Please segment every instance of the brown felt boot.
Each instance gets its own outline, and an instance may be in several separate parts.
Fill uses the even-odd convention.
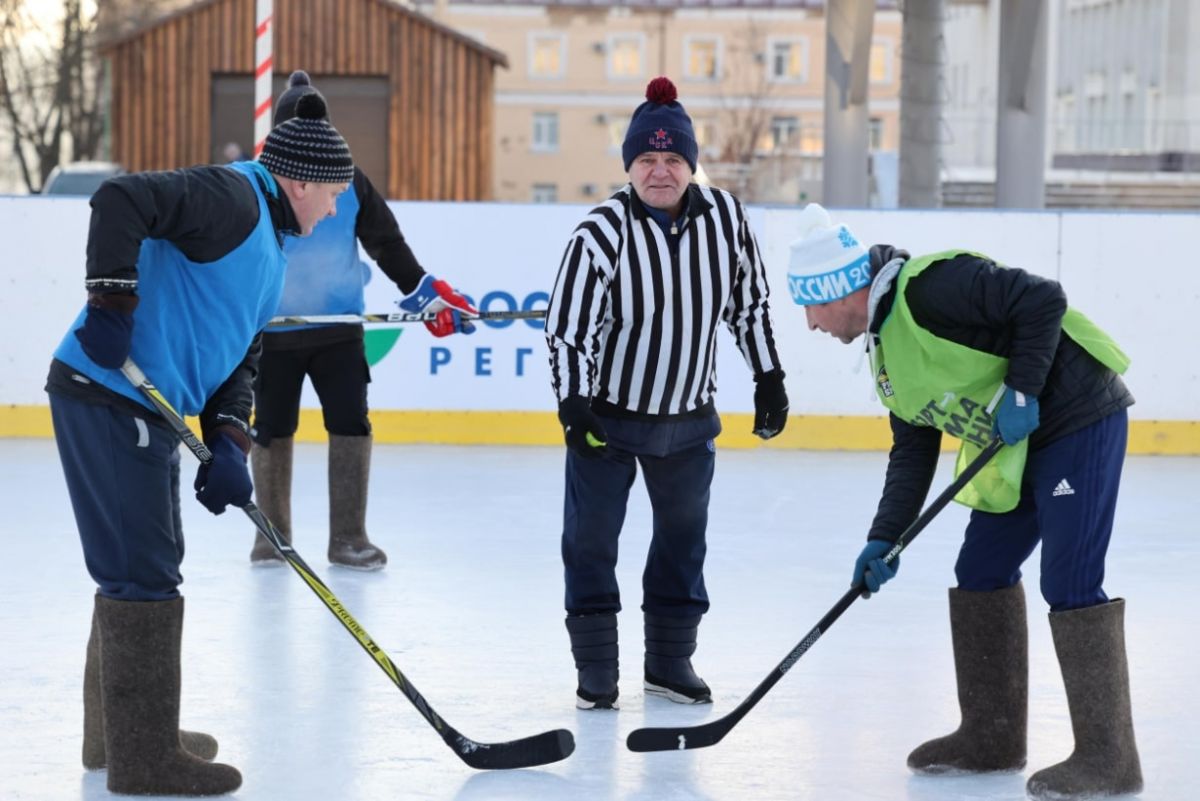
[[[908,768],[919,774],[944,775],[1018,771],[1026,764],[1028,693],[1028,642],[1025,598],[1022,583],[992,592],[971,592],[953,588],[949,590],[951,624],[961,722],[955,733],[920,744],[908,757]]]
[[[1027,794],[1036,799],[1080,799],[1139,793],[1144,787],[1132,721],[1128,668],[1124,632],[1124,599],[1115,600],[1087,608],[1049,614],[1051,630],[1065,686],[1075,743],[1074,751],[1065,761],[1034,773],[1027,783]]]
[[[232,766],[207,762],[181,747],[178,727],[181,683],[180,656],[184,599],[156,602],[119,601],[98,596],[95,604],[100,634],[100,681],[104,718],[104,733],[108,767],[107,786],[110,792],[121,794],[213,796],[232,792],[241,785],[241,774]]]
[[[273,438],[267,448],[253,442],[250,455],[253,475],[255,503],[267,518],[280,532],[285,542],[290,544],[292,535],[290,502],[292,477],[294,437]],[[254,545],[249,557],[253,566],[281,566],[285,562],[271,543],[256,530]]]
[[[370,542],[365,531],[365,523],[372,436],[345,436],[329,434],[329,447],[330,540],[327,557],[332,564],[360,570],[379,570],[387,564],[387,557],[384,551]]]
[[[100,770],[106,768],[103,707],[101,697],[100,677],[101,647],[97,614],[94,610],[91,629],[86,652],[84,682],[84,730],[82,752],[83,767],[88,770]],[[218,742],[208,734],[180,730],[180,743],[189,753],[209,761],[215,758],[218,748]]]

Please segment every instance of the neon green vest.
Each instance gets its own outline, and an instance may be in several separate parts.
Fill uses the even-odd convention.
[[[955,250],[927,255],[908,261],[898,274],[895,301],[880,329],[880,341],[872,356],[872,367],[876,380],[876,390],[884,406],[905,421],[917,426],[931,426],[962,440],[955,469],[956,477],[992,438],[992,415],[988,408],[999,398],[1008,369],[1008,360],[937,337],[916,323],[904,297],[907,283],[931,264],[967,253],[984,258],[981,254]],[[999,513],[1010,511],[1017,506],[1029,439],[1000,451],[954,499],[980,511]],[[1113,340],[1080,312],[1069,308],[1063,319],[1062,330],[1101,363],[1120,374],[1126,370],[1130,361]]]

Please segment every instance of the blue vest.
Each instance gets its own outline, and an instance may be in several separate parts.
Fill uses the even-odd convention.
[[[352,185],[336,199],[336,216],[322,219],[309,236],[288,238],[284,250],[289,269],[277,315],[299,315],[363,314],[364,308],[364,286],[370,277],[369,267],[360,260],[356,226],[360,204]],[[312,326],[271,327],[268,333],[288,331]]]
[[[144,239],[137,262],[139,304],[134,313],[131,357],[176,410],[185,415],[199,415],[208,400],[242,362],[253,339],[274,314],[282,292],[286,264],[257,175],[265,177],[273,193],[279,191],[272,177],[256,162],[236,162],[227,167],[246,176],[258,199],[259,217],[256,226],[237,248],[215,262],[191,262],[176,246],[165,240]],[[119,370],[102,368],[85,355],[73,331],[82,325],[87,310],[81,311],[53,356],[108,388],[153,409]]]

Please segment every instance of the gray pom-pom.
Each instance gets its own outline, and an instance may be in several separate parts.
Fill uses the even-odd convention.
[[[303,70],[295,70],[290,76],[288,82],[288,87],[290,88],[300,86],[311,86],[311,81],[310,76]]]

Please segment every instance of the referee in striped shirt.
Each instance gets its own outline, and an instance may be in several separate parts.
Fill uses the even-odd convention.
[[[716,336],[720,322],[728,326],[756,379],[754,433],[766,440],[784,430],[788,404],[768,310],[768,288],[759,250],[741,202],[729,193],[691,183],[698,151],[691,122],[668,78],[651,80],[643,103],[634,111],[623,146],[623,161],[631,182],[587,215],[571,235],[557,278],[546,321],[552,379],[567,446],[562,553],[565,567],[567,626],[578,674],[577,708],[614,709],[618,704],[617,613],[621,607],[615,568],[628,495],[640,464],[654,512],[653,535],[643,575],[646,692],[687,704],[710,702],[712,692],[691,666],[699,621],[710,606],[703,578],[707,513],[720,421],[714,406]]]

